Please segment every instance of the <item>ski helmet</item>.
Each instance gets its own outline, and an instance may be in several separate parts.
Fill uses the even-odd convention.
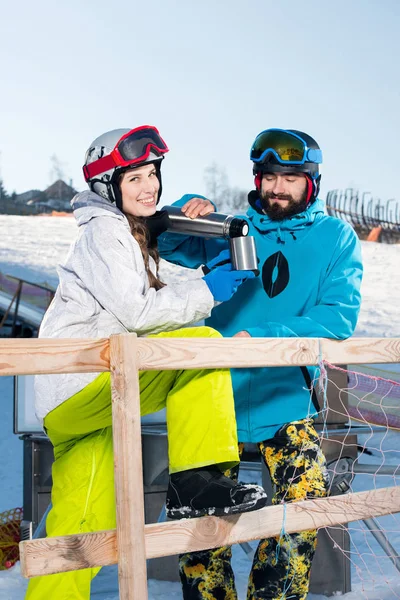
[[[251,148],[250,158],[253,162],[253,170],[257,191],[260,191],[263,173],[305,173],[308,182],[307,197],[307,203],[313,202],[317,198],[319,190],[321,177],[319,171],[319,166],[322,162],[322,153],[316,141],[306,133],[297,130],[267,129],[257,136]]]
[[[118,129],[107,132],[95,139],[90,145],[86,153],[83,171],[85,179],[90,189],[110,202],[116,203],[117,207],[122,211],[122,197],[118,183],[120,176],[124,171],[141,166],[145,164],[153,163],[156,168],[156,173],[160,184],[157,203],[160,199],[162,191],[161,170],[161,163],[168,148],[155,126],[142,126],[134,129]]]

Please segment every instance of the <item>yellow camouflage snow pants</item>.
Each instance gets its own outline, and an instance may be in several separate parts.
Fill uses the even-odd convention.
[[[115,528],[114,468],[113,462],[110,373],[103,373],[90,384],[48,414],[45,420],[45,428],[54,447],[55,459],[53,467],[52,508],[45,523],[49,537]],[[140,398],[142,416],[167,407],[167,418],[170,471],[175,472],[217,463],[224,469],[238,464],[239,459],[233,396],[230,373],[227,369],[215,370],[199,369],[172,371],[146,371],[140,373]],[[29,582],[26,600],[90,600],[90,581],[101,569],[96,568],[33,578]],[[178,330],[150,337],[221,337],[219,333],[208,327],[197,327]]]
[[[287,424],[277,431],[274,437],[258,444],[259,451],[269,471],[275,491],[272,504],[327,496],[328,478],[325,459],[320,447],[319,439],[311,418]],[[317,531],[311,530],[295,534],[288,534],[260,541],[253,561],[248,584],[247,600],[305,600],[308,592],[310,569],[316,546]],[[223,547],[215,550],[180,555],[180,573],[184,600],[238,600],[231,562],[231,547]],[[238,467],[230,471],[232,478],[237,478]],[[240,455],[243,450],[243,444],[239,444]]]

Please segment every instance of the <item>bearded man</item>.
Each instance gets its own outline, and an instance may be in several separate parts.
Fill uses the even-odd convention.
[[[362,275],[360,244],[352,227],[346,222],[326,215],[323,202],[318,199],[322,153],[316,141],[310,136],[297,130],[267,129],[257,136],[251,148],[255,189],[249,193],[247,217],[251,234],[255,239],[260,265],[260,276],[241,287],[231,300],[214,308],[206,324],[218,330],[226,337],[317,337],[342,340],[351,336],[355,328],[360,308],[360,287]],[[328,484],[325,460],[313,421],[320,409],[312,385],[319,372],[315,367],[232,369],[232,375],[240,450],[245,442],[256,443],[270,474],[274,489],[273,504],[326,496]],[[254,558],[248,585],[248,600],[305,600],[308,592],[311,563],[315,552],[317,532],[313,530],[260,541]],[[180,556],[180,571],[184,600],[235,600],[237,596],[231,564],[231,550],[227,547]],[[227,244],[226,240],[204,239],[165,232],[159,239],[159,248],[163,258],[188,267],[197,267],[216,257]],[[176,203],[192,219],[216,211],[215,205],[205,198],[186,196]]]

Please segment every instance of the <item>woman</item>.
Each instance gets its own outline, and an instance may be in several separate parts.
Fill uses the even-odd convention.
[[[180,279],[174,282],[162,277],[162,266],[156,246],[156,234],[166,229],[155,209],[161,195],[161,162],[168,149],[155,127],[144,126],[131,130],[115,130],[102,135],[92,143],[86,155],[84,174],[90,190],[76,195],[72,203],[79,230],[65,263],[59,270],[60,284],[42,323],[40,337],[96,338],[132,331],[140,335],[157,335],[165,337],[217,337],[219,333],[207,327],[178,329],[209,315],[215,302],[229,299],[244,280],[254,275],[250,272],[233,272],[230,265],[215,266],[218,260],[208,265],[212,269],[205,277],[202,269],[189,279],[188,271],[178,268]],[[221,472],[238,463],[235,416],[229,370],[203,370],[140,372],[141,411],[144,415],[167,407],[170,477],[167,499],[167,513],[171,518],[192,517],[207,514],[229,514],[253,510],[266,504],[266,495],[260,487],[235,484]],[[115,528],[110,373],[37,376],[35,385],[37,413],[54,447],[52,506],[46,524],[48,536],[54,536]],[[33,579],[28,586],[27,599],[32,600],[47,598],[88,600],[90,593],[90,580],[100,569],[88,569]]]

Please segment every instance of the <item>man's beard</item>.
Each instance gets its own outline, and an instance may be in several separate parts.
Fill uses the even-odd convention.
[[[273,221],[280,221],[291,217],[304,211],[308,207],[307,194],[306,190],[299,201],[295,201],[291,195],[279,194],[277,195],[271,192],[260,193],[260,197],[264,213]],[[288,204],[284,207],[273,201],[275,200],[288,200]]]

